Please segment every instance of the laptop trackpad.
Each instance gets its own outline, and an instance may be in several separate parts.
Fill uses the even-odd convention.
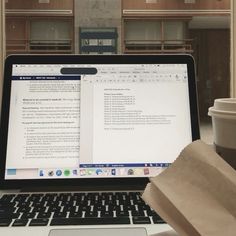
[[[51,230],[49,234],[49,236],[94,236],[106,236],[104,235],[111,236],[147,236],[147,233],[145,228],[90,228],[86,228],[84,229],[59,229]]]

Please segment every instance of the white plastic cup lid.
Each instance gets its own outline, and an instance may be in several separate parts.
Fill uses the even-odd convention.
[[[226,116],[227,118],[236,119],[236,98],[221,98],[219,99],[215,99],[214,104],[214,106],[209,108],[208,116],[215,116],[223,118],[223,116]]]
[[[223,98],[221,99],[215,99],[214,104],[214,109],[217,110],[223,111],[228,112],[226,111],[232,112],[236,112],[236,98]]]

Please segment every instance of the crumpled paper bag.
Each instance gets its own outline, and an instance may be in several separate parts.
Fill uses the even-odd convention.
[[[179,156],[173,164],[159,175],[151,179],[144,192],[142,197],[180,236],[236,236],[236,171],[222,159],[219,155],[214,152],[213,148],[199,140],[189,145],[181,152]]]

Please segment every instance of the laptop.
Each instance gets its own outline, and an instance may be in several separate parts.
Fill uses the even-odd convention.
[[[1,154],[0,165],[0,234],[6,236],[11,235],[26,236],[31,235],[46,236],[59,230],[91,228],[145,228],[149,235],[171,229],[153,210],[142,201],[141,194],[150,177],[158,175],[174,161],[182,149],[194,140],[199,139],[199,130],[194,62],[191,55],[18,55],[12,55],[5,60],[4,82],[1,117],[0,150]]]

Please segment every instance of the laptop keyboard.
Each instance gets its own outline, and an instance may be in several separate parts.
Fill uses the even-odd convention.
[[[5,194],[0,199],[0,226],[5,227],[9,226],[13,227],[26,226],[51,226],[74,225],[94,225],[117,224],[151,224],[166,223],[140,198],[141,192],[92,192],[86,193],[82,193],[69,193],[27,194]]]

